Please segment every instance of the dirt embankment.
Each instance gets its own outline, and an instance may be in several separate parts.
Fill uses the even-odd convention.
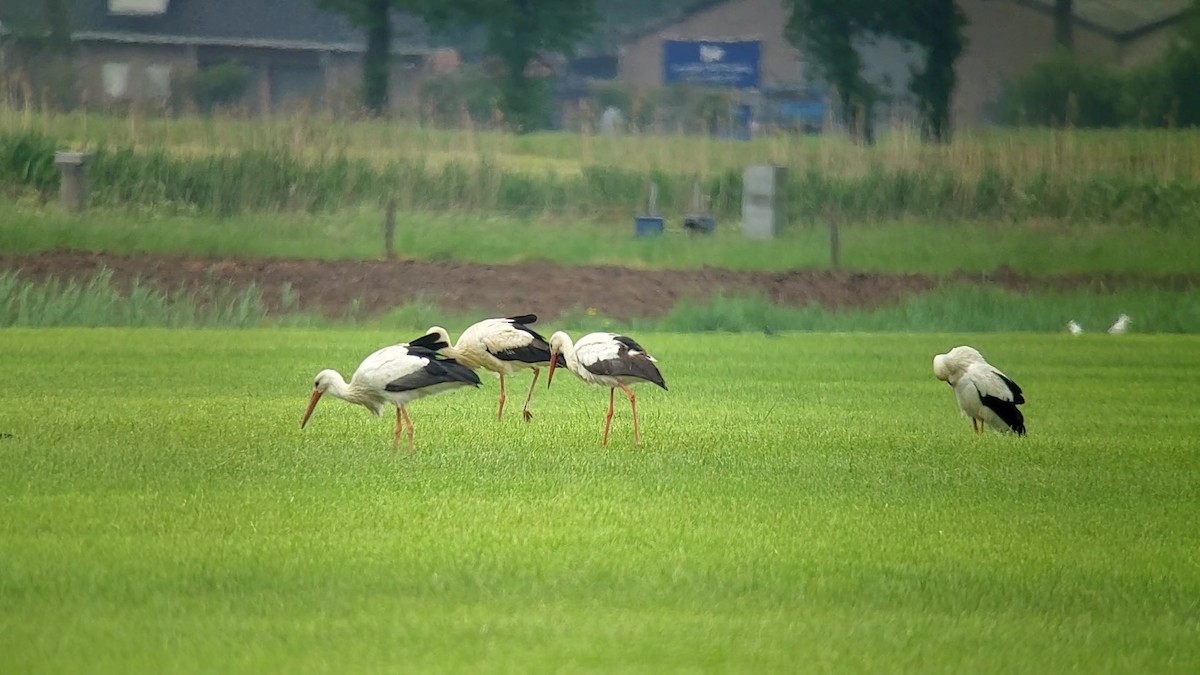
[[[815,302],[829,309],[873,308],[890,304],[949,282],[995,285],[1017,291],[1089,289],[1101,293],[1135,285],[1183,288],[1200,286],[1200,277],[1141,277],[1121,275],[1082,275],[1034,277],[1002,269],[989,274],[955,274],[947,277],[812,270],[772,273],[705,268],[693,270],[643,270],[606,266],[571,267],[547,263],[499,265],[413,261],[334,261],[271,259],[227,259],[57,251],[26,255],[0,254],[0,270],[18,270],[23,280],[90,279],[102,268],[109,268],[117,285],[125,288],[135,280],[169,290],[183,289],[201,294],[217,285],[230,284],[236,288],[257,284],[271,310],[277,309],[283,286],[289,283],[302,309],[341,317],[356,298],[361,312],[369,316],[420,299],[449,312],[481,312],[492,316],[532,312],[550,320],[574,308],[593,308],[599,314],[619,319],[662,314],[684,297],[705,298],[716,294],[739,295],[757,292],[784,306],[804,306]]]

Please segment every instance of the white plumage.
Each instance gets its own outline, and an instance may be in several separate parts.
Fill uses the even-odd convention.
[[[606,447],[610,429],[614,406],[615,389],[620,387],[629,399],[633,416],[635,443],[641,445],[635,397],[630,385],[649,381],[667,390],[665,382],[656,365],[656,360],[632,338],[614,333],[600,332],[587,334],[574,343],[566,333],[561,331],[553,334],[550,340],[550,369],[548,377],[548,388],[552,380],[560,355],[566,367],[580,379],[589,384],[610,388],[610,402],[607,413],[602,443]]]
[[[1013,431],[1020,435],[1025,435],[1024,417],[1016,406],[1025,402],[1021,388],[1003,373],[987,362],[977,349],[967,346],[959,346],[944,354],[935,355],[933,362],[933,372],[938,379],[946,382],[953,388],[959,409],[965,415],[971,418],[974,430],[979,433],[985,424],[999,431]]]
[[[1079,335],[1084,332],[1082,328],[1079,323],[1074,320],[1070,320],[1067,324],[1067,329],[1070,334],[1075,335]]]
[[[396,406],[397,412],[393,449],[397,449],[404,422],[407,423],[409,453],[413,451],[414,428],[405,406],[412,401],[463,386],[478,386],[480,381],[473,371],[452,360],[439,356],[435,351],[447,345],[427,335],[408,343],[381,348],[362,361],[348,384],[340,373],[331,369],[322,370],[315,378],[313,393],[300,425],[303,429],[322,395],[326,393],[353,404],[361,405],[378,417],[387,403]]]
[[[428,329],[427,334],[435,336],[447,345],[440,353],[472,369],[482,368],[497,374],[500,380],[500,394],[497,418],[501,419],[506,399],[505,377],[524,369],[531,369],[534,373],[522,414],[526,422],[532,419],[529,407],[536,382],[540,374],[540,368],[548,366],[550,361],[550,352],[548,343],[542,336],[527,326],[537,321],[536,315],[529,314],[515,317],[486,319],[469,326],[459,337],[453,347],[448,333],[444,327],[435,326]]]
[[[1119,335],[1127,333],[1128,326],[1131,322],[1131,318],[1126,314],[1122,313],[1114,323],[1110,327],[1108,330],[1108,334]]]

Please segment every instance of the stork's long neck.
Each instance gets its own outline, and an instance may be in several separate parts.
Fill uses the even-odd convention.
[[[373,409],[377,407],[373,396],[371,396],[369,391],[353,383],[347,383],[343,376],[338,373],[336,378],[332,380],[325,392],[325,393],[350,403],[361,405]]]
[[[563,337],[560,347],[560,352],[563,358],[564,362],[568,369],[574,372],[578,370],[579,366],[578,358],[572,341],[568,335]]]

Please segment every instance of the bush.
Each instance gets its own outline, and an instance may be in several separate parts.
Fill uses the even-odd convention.
[[[464,124],[464,114],[469,117],[471,124],[487,126],[491,124],[495,113],[500,107],[500,90],[494,81],[478,70],[465,69],[460,73],[431,78],[422,84],[420,94],[423,105],[422,118],[439,126],[455,127]]]
[[[203,68],[196,72],[183,77],[179,83],[179,90],[202,110],[207,112],[217,107],[230,105],[239,101],[245,96],[253,76],[250,70],[232,61]]]
[[[1007,85],[1001,108],[1004,122],[1019,125],[1046,126],[1112,127],[1121,124],[1122,77],[1100,63],[1082,60],[1065,51],[1060,51],[1052,57],[1034,64],[1030,69]]]

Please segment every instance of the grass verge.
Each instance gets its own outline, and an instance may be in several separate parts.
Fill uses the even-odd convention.
[[[677,219],[669,221],[664,237],[634,238],[633,216],[621,221],[566,221],[516,217],[400,212],[396,220],[395,249],[401,257],[426,260],[453,260],[494,264],[544,260],[566,264],[609,264],[648,268],[696,268],[705,266],[770,271],[829,267],[829,234],[825,222],[797,221],[776,240],[762,241],[742,238],[738,221],[720,221],[717,234],[706,237],[687,236]],[[1041,275],[1082,273],[1195,274],[1200,256],[1200,240],[1189,229],[1086,225],[942,223],[914,220],[888,223],[848,222],[840,226],[840,264],[847,270],[935,274],[987,272],[1005,266],[1020,272]],[[0,251],[26,253],[64,248],[129,253],[336,259],[383,258],[383,213],[376,208],[363,208],[333,215],[263,214],[219,218],[207,215],[156,210],[95,209],[81,216],[71,216],[52,206],[0,201]]]

